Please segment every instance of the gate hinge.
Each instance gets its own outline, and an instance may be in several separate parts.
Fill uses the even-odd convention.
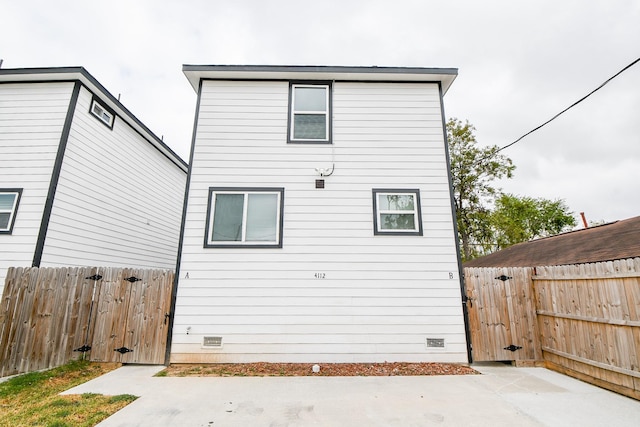
[[[512,279],[512,277],[508,276],[507,276],[503,274],[503,275],[496,277],[495,279],[503,281],[503,282],[507,280]]]
[[[83,353],[88,351],[91,350],[91,346],[89,346],[85,344],[85,345],[74,350],[74,351],[79,352],[83,352]]]
[[[85,279],[92,280],[96,281],[102,279],[103,276],[98,274],[97,274],[90,276],[85,278]]]
[[[507,347],[504,348],[504,350],[508,350],[514,352],[523,348],[520,346],[516,346],[512,344]]]
[[[134,282],[142,280],[143,279],[137,278],[134,276],[133,276],[123,279],[131,283],[135,283]]]
[[[463,295],[462,298],[462,302],[465,306],[468,302],[469,303],[469,307],[473,308],[473,298],[471,298],[465,295]]]
[[[123,345],[123,347],[116,349],[113,350],[122,354],[128,353],[129,352],[133,352],[133,350],[125,347]]]

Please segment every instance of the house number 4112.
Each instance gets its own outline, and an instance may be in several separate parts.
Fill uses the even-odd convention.
[[[314,276],[317,279],[325,279],[326,276],[325,273],[315,273]]]

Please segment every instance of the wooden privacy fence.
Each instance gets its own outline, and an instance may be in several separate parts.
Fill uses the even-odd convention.
[[[171,289],[174,273],[168,270],[84,267],[64,268],[10,268],[7,273],[0,311],[0,377],[59,366],[74,358],[83,355],[91,361],[158,364],[163,363],[166,350]]]
[[[465,274],[473,361],[503,360],[540,362],[550,368],[640,400],[640,258],[599,263],[548,267],[522,268],[465,268]]]
[[[467,290],[467,304],[473,361],[495,361],[522,360],[531,361],[542,360],[537,321],[535,302],[531,280],[533,269],[529,268],[465,268],[465,282]]]

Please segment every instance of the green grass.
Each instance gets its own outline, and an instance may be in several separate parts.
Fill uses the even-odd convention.
[[[20,375],[0,384],[0,427],[42,426],[47,427],[86,427],[93,426],[135,400],[136,396],[129,395],[107,396],[91,393],[61,396],[59,393],[115,369],[113,365],[92,363],[85,361],[73,361],[61,367],[41,372],[37,372]]]

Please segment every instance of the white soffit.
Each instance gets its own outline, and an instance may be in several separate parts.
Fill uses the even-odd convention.
[[[183,71],[193,88],[197,91],[200,79],[243,80],[305,80],[350,81],[378,81],[401,82],[441,82],[444,95],[457,76],[457,68],[451,68],[388,67],[344,67],[322,66],[256,66],[222,65],[183,65]]]

